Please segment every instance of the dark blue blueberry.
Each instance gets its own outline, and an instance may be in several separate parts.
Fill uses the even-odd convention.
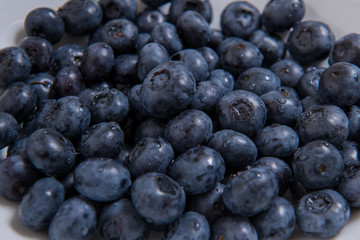
[[[349,108],[348,108],[346,112],[349,122],[349,134],[348,139],[351,140],[360,140],[360,106],[354,105]]]
[[[169,61],[170,59],[169,55],[165,47],[158,43],[148,43],[139,51],[137,69],[138,77],[142,83],[143,82],[145,78],[150,71],[157,66],[161,64]]]
[[[0,195],[11,201],[21,201],[22,198],[26,193],[33,183],[37,181],[41,176],[37,170],[29,163],[27,159],[19,155],[14,155],[6,158],[0,161],[0,179],[1,183],[0,188]]]
[[[301,103],[303,111],[305,111],[310,108],[316,106],[321,105],[325,104],[324,103],[320,97],[318,96],[313,97],[309,96],[307,96],[301,100]]]
[[[170,1],[171,0],[141,0],[142,2],[151,7],[155,8],[160,6]]]
[[[59,46],[55,52],[53,58],[53,65],[51,70],[55,73],[56,73],[61,69],[64,67],[71,66],[79,67],[81,64],[82,57],[84,52],[84,48],[82,46],[75,44],[64,44],[66,45]]]
[[[126,53],[133,52],[138,33],[138,30],[135,24],[130,21],[126,19],[121,18],[119,19],[115,19],[108,22],[97,30],[93,35],[90,40],[92,42],[104,42],[110,45],[116,55]]]
[[[186,212],[181,216],[180,216],[178,220],[170,225],[168,227],[165,231],[162,236],[162,240],[178,240],[187,239],[208,240],[210,239],[211,233],[209,224],[204,216],[196,212],[188,211],[190,212]]]
[[[224,40],[224,36],[221,30],[216,29],[212,28],[210,28],[210,38],[207,44],[207,45],[215,50],[216,50],[219,44]]]
[[[52,64],[53,52],[53,47],[51,43],[47,40],[39,37],[29,36],[21,40],[20,44],[19,42],[19,47],[23,48],[28,56],[29,56],[31,64],[31,72],[34,73],[42,72],[46,72],[50,70]]]
[[[148,119],[147,119],[142,122],[137,126],[134,138],[134,140],[136,143],[140,140],[146,137],[164,137],[165,128],[167,123],[159,119],[154,118],[150,118]]]
[[[106,206],[102,209],[99,217],[98,228],[101,236],[103,240],[121,239],[125,240],[138,239],[148,239],[149,231],[147,224],[145,222],[139,215],[134,208],[130,200],[124,198]]]
[[[298,148],[299,144],[299,137],[296,131],[292,128],[288,126],[284,125],[276,124],[272,124],[272,125],[265,127],[258,132],[255,137],[254,141],[260,153],[261,153],[265,156],[284,157],[284,158],[292,156]]]
[[[296,87],[298,92],[301,97],[302,98],[306,98],[304,97],[309,96],[314,97],[319,96],[319,84],[321,77],[325,70],[325,68],[321,67],[316,67],[312,68],[308,69],[310,70],[306,70],[304,74],[300,79]]]
[[[146,222],[156,226],[161,226],[172,223],[181,216],[185,208],[185,193],[181,186],[175,181],[166,175],[161,173],[146,173],[135,180],[131,189],[131,199],[136,210],[142,218],[144,218]]]
[[[84,161],[83,161],[75,168],[74,173],[74,186],[77,191],[82,195],[92,200],[96,201],[105,202],[112,201],[120,199],[131,185],[130,173],[127,168],[123,166],[123,164],[113,159],[107,158],[90,158]]]
[[[172,146],[164,139],[160,137],[146,137],[137,142],[135,146],[132,149],[128,157],[127,166],[131,174],[131,176],[135,178],[144,174],[148,172],[153,172],[166,173],[167,169],[170,164],[174,159],[174,152]]]
[[[125,18],[131,21],[133,21],[135,18],[137,10],[137,4],[135,0],[100,0],[99,3],[101,5],[103,13],[103,21],[106,22],[114,19],[121,18]]]
[[[216,69],[211,71],[209,76],[207,80],[210,81],[215,82],[219,87],[223,89],[223,95],[224,95],[234,90],[235,80],[234,82],[234,77],[228,72],[222,69]]]
[[[334,35],[329,26],[321,22],[317,21],[304,21],[295,25],[288,38],[286,47],[293,59],[294,59],[301,64],[309,65],[313,63],[316,63],[327,58],[334,44],[335,40]]]
[[[140,91],[139,96],[141,104],[147,113],[153,117],[162,118],[167,118],[172,117],[186,108],[191,103],[196,91],[196,84],[194,76],[187,68],[185,64],[177,61],[171,61],[159,65],[149,72],[142,85]]]
[[[26,159],[27,158],[26,151],[26,142],[28,138],[29,137],[19,137],[13,142],[14,143],[10,145],[7,150],[7,157],[12,156],[19,155],[24,158]]]
[[[319,85],[319,94],[322,99],[326,102],[331,104],[335,104],[341,107],[349,106],[355,104],[360,98],[360,68],[353,64],[345,62],[338,62],[328,67],[324,72],[320,80]]]
[[[318,191],[309,193],[300,199],[296,207],[296,212],[297,224],[302,231],[308,236],[318,238],[331,238],[335,236],[339,233],[346,223],[348,223],[350,219],[350,208],[348,203],[340,193],[330,189],[325,189]]]
[[[348,62],[356,65],[360,68],[360,62],[357,56],[359,56],[360,52],[360,34],[356,33],[350,33],[342,37],[337,40],[336,41],[329,55],[329,64],[333,64],[337,62]]]
[[[214,81],[204,81],[197,83],[195,95],[191,104],[191,108],[199,110],[211,115],[215,110],[216,106],[220,99],[225,93],[224,87],[223,87]]]
[[[311,141],[316,140],[324,140],[336,146],[340,146],[347,138],[349,133],[349,121],[346,115],[343,110],[338,107],[334,105],[319,105],[308,109],[301,114],[297,122],[296,127],[299,136],[302,143],[305,144]]]
[[[249,222],[248,219],[240,217],[234,216],[226,216],[217,220],[215,223],[212,227],[212,236],[211,240],[228,239],[232,239],[253,240],[258,239],[256,230],[255,229],[252,223]]]
[[[48,230],[49,239],[54,240],[60,240],[64,239],[71,240],[90,240],[94,233],[96,229],[97,220],[96,219],[96,210],[94,206],[89,202],[79,197],[75,197],[65,200],[57,212],[52,220]]]
[[[122,130],[119,125],[115,122],[103,122],[90,126],[80,138],[79,146],[79,152],[80,156],[84,159],[92,157],[96,157],[115,158],[120,152],[124,144],[124,134]]]
[[[357,165],[360,165],[360,161],[359,156],[360,152],[359,151],[359,146],[356,142],[352,141],[345,141],[339,148],[340,152],[342,155],[344,160],[345,166],[345,168]]]
[[[14,117],[12,115],[5,112],[0,112],[0,149],[2,149],[14,143],[17,138],[19,134],[20,128],[18,123]]]
[[[247,70],[240,75],[236,81],[234,89],[238,90],[238,89],[250,91],[260,96],[265,93],[279,89],[281,85],[281,82],[278,76],[268,69],[259,67],[254,67]]]
[[[209,69],[207,61],[199,51],[192,49],[185,49],[171,56],[171,60],[174,61],[179,61],[185,64],[195,78],[196,82],[200,82],[205,80],[208,78],[209,74]]]
[[[260,14],[258,10],[254,5],[249,2],[241,1],[236,1],[227,5],[225,9],[221,12],[221,27],[224,35],[229,36],[233,36],[246,39],[256,30],[260,27]]]
[[[128,114],[130,109],[128,98],[121,92],[115,88],[103,88],[94,92],[94,93],[86,103],[85,103],[89,110],[90,110],[92,123],[97,123],[113,121],[120,123],[124,121]]]
[[[289,187],[292,179],[292,171],[289,165],[284,161],[278,158],[274,157],[263,157],[254,162],[254,164],[250,167],[261,168],[266,168],[270,170],[276,174],[278,179],[279,185],[279,195],[281,195],[285,194]]]
[[[250,219],[255,228],[258,235],[259,239],[270,240],[289,239],[295,229],[296,225],[296,221],[295,210],[293,206],[289,201],[284,198],[280,197],[276,197],[272,202],[269,208]]]
[[[40,73],[36,74],[30,75],[26,83],[30,84],[35,90],[36,94],[38,97],[38,101],[49,99],[53,98],[55,94],[54,91],[54,87],[55,77],[49,74],[45,73]]]
[[[288,30],[302,20],[305,13],[305,5],[303,0],[273,0],[268,2],[265,6],[261,17],[262,23],[269,31],[274,32],[282,32]]]
[[[222,128],[235,130],[248,136],[252,136],[254,135],[265,126],[266,121],[267,117],[267,110],[263,101],[260,97],[253,93],[248,91],[242,90],[237,90],[227,94],[223,97],[222,97],[217,105],[216,110],[218,117],[220,125]]]
[[[55,102],[50,105],[46,110],[46,112],[41,116],[45,118],[45,122],[44,127],[54,129],[68,138],[71,139],[79,138],[85,131],[89,127],[91,115],[89,109],[82,103],[78,97],[74,96],[67,96],[59,99]]]
[[[151,42],[152,42],[152,38],[151,34],[147,33],[139,33],[136,40],[135,45],[136,52],[139,52],[142,48],[142,47]]]
[[[360,167],[355,165],[352,166],[347,168],[344,172],[344,174],[340,180],[338,186],[337,185],[337,190],[348,202],[351,207],[358,208],[360,205],[360,185],[359,187],[360,179]]]
[[[167,50],[170,55],[174,54],[179,51],[183,50],[183,44],[177,32],[176,26],[172,24],[167,22],[162,22],[164,23],[157,24],[153,29],[151,33],[151,35],[152,41],[163,45]]]
[[[277,61],[283,58],[284,58],[285,54],[286,54],[285,45],[283,41],[280,36],[273,33],[269,33],[264,30],[260,29],[259,29],[255,31],[249,36],[249,41],[256,45],[264,56],[263,63],[266,64],[272,64]]]
[[[240,172],[225,185],[223,196],[223,200],[226,206],[231,213],[246,217],[253,216],[268,208],[271,204],[272,200],[277,196],[279,189],[277,177],[271,170],[264,168],[250,168],[250,169]]]
[[[102,82],[109,74],[114,64],[114,53],[112,48],[107,43],[101,42],[97,42],[89,45],[85,50],[81,60],[80,69],[86,83]]]
[[[140,99],[140,93],[142,85],[143,84],[137,84],[132,87],[128,93],[128,99],[131,110],[130,114],[131,113],[134,114],[134,118],[140,121],[144,121],[146,119],[150,117],[150,116],[142,105]]]
[[[57,12],[64,22],[65,26],[65,31],[70,34],[76,36],[80,36],[92,33],[99,25],[101,22],[103,17],[103,13],[102,9],[100,5],[97,1],[89,0],[67,0],[57,11]]]
[[[67,174],[72,168],[75,162],[76,153],[73,145],[68,139],[58,132],[52,129],[48,128],[42,128],[32,133],[27,141],[26,146],[26,153],[31,163],[40,171],[44,173],[49,176],[59,176]]]
[[[53,44],[57,43],[62,39],[64,32],[65,27],[62,18],[53,10],[49,8],[39,7],[41,8],[36,8],[29,12],[26,16],[24,23],[24,29],[28,36],[35,36],[43,38],[49,40]]]
[[[69,66],[69,67],[65,67],[63,68],[57,73],[54,84],[54,89],[57,94],[57,96],[62,97],[73,95],[78,95],[85,88],[85,84],[83,81],[83,77],[81,73],[76,66]]]
[[[303,76],[304,74],[304,70],[301,65],[300,65],[296,62],[294,60],[288,59],[284,59],[274,63],[270,68],[270,70],[276,74],[280,79],[283,86],[295,87]]]
[[[132,149],[132,146],[128,145],[129,144],[124,144],[124,145],[117,157],[113,159],[117,161],[118,161],[123,164],[125,164],[127,160]]]
[[[227,209],[226,209],[222,199],[222,196],[225,185],[218,183],[216,187],[209,191],[205,193],[191,196],[188,202],[187,207],[189,211],[194,211],[199,213],[205,216],[211,226],[217,219],[223,216],[227,213]]]
[[[224,70],[228,71],[236,77],[248,69],[254,67],[258,67],[262,66],[263,56],[259,49],[253,44],[249,42],[243,40],[239,38],[232,37],[224,40],[220,44],[217,51],[220,59],[220,65]]]
[[[267,108],[267,116],[268,122],[281,124],[288,125],[294,125],[300,116],[302,112],[302,106],[300,101],[290,93],[284,89],[281,90],[273,91],[261,95],[261,98],[264,102]]]
[[[122,84],[134,84],[138,82],[138,75],[137,71],[138,59],[138,55],[134,54],[123,54],[118,56],[117,56],[114,61],[114,65],[111,74],[111,80],[117,83]]]
[[[295,88],[287,86],[282,86],[278,89],[283,92],[287,92],[290,95],[300,101],[301,100],[297,91]]]
[[[205,46],[209,42],[210,38],[210,26],[206,20],[201,14],[196,11],[192,10],[188,10],[183,13],[177,20],[176,25],[177,31],[180,37],[186,46],[190,48],[199,48]]]
[[[194,109],[190,109],[182,112],[168,123],[166,126],[164,134],[165,139],[173,146],[174,150],[180,153],[185,151],[198,145],[205,144],[211,136],[213,129],[212,121],[210,117],[205,113],[199,110]]]
[[[19,81],[25,81],[28,77],[30,73],[31,69],[31,65],[30,58],[22,48],[18,47],[8,47],[6,48],[0,49],[0,87],[3,88],[7,86],[12,83]]]
[[[212,189],[224,178],[225,170],[225,163],[222,157],[219,153],[212,149],[208,147],[200,145],[200,146],[195,147],[188,150],[176,158],[174,163],[171,166],[169,175],[178,182],[183,187],[185,192],[190,195],[201,194],[206,192]]]
[[[6,112],[10,114],[20,123],[26,121],[31,113],[35,110],[37,98],[37,95],[35,91],[31,86],[32,85],[22,82],[15,82],[7,87],[0,95],[0,112]]]
[[[152,31],[156,26],[161,24],[167,20],[165,15],[160,10],[156,9],[148,8],[150,9],[146,9],[138,14],[135,21],[138,28],[140,32],[151,33]]]
[[[206,21],[210,23],[212,19],[212,8],[211,4],[209,0],[172,0],[168,15],[169,21],[175,24],[176,23],[178,18],[185,12],[189,10],[192,10],[197,12],[201,14]]]
[[[306,188],[313,189],[330,188],[334,186],[339,180],[343,173],[345,164],[342,156],[340,152],[336,147],[329,143],[325,141],[321,140],[316,140],[306,144],[297,150],[294,155],[294,159],[292,163],[293,171],[295,178],[299,180]]]
[[[207,61],[208,65],[209,72],[217,68],[217,67],[219,63],[219,58],[217,54],[212,48],[205,46],[203,47],[198,49],[198,50],[202,55],[206,61]]]
[[[219,152],[222,156],[227,166],[227,171],[232,172],[236,172],[253,163],[254,163],[257,157],[257,150],[256,146],[252,140],[244,134],[228,129],[224,129],[217,132],[212,135],[208,142],[208,146]]]
[[[27,193],[24,195],[20,204],[18,207],[18,215],[22,223],[34,230],[41,230],[46,229],[49,225],[53,217],[56,213],[59,207],[63,203],[65,196],[65,191],[63,185],[54,178],[49,177],[47,178],[43,178],[34,183]]]

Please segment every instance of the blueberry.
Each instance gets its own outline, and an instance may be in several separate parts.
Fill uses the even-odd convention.
[[[148,43],[139,51],[137,69],[138,77],[140,81],[144,81],[145,78],[150,71],[154,68],[162,63],[168,62],[170,59],[169,55],[165,47],[158,43]]]
[[[247,217],[253,216],[268,208],[271,204],[272,200],[277,196],[279,188],[276,174],[268,169],[262,168],[250,168],[250,169],[240,172],[225,185],[223,196],[224,203],[231,213],[236,214],[240,216]]]
[[[135,180],[131,189],[131,199],[136,210],[140,216],[144,218],[146,222],[156,226],[160,226],[172,223],[181,216],[185,208],[185,193],[181,186],[175,181],[166,175],[161,173],[146,173]]]
[[[211,137],[208,142],[208,146],[219,152],[222,156],[227,166],[227,171],[234,172],[238,171],[251,164],[257,159],[257,150],[256,146],[252,140],[244,134],[229,129],[225,129],[214,133]]]
[[[30,73],[31,69],[31,62],[29,57],[23,49],[19,47],[9,47],[0,49],[0,87],[4,88],[10,84],[19,81],[25,81],[28,77]]]
[[[220,125],[223,128],[235,130],[248,136],[254,136],[257,132],[263,128],[266,122],[267,115],[267,111],[264,102],[255,94],[251,92],[243,90],[237,90],[227,94],[221,98],[217,105],[216,110],[218,117]]]
[[[7,157],[18,155],[19,155],[24,158],[27,159],[26,150],[26,142],[28,138],[29,137],[18,137],[14,142],[14,143],[9,146],[7,150]]]
[[[265,64],[272,64],[277,61],[284,58],[284,57],[286,53],[285,49],[285,45],[283,41],[280,36],[274,33],[269,33],[264,30],[260,29],[259,29],[255,31],[249,36],[249,41],[251,42],[259,48],[264,57],[263,62]]]
[[[142,85],[140,91],[139,96],[141,104],[147,113],[154,117],[161,118],[167,118],[172,117],[186,108],[191,102],[196,90],[196,83],[193,75],[182,62],[175,61],[171,61],[159,65],[149,72]]]
[[[174,159],[174,152],[172,146],[164,139],[160,137],[145,137],[136,143],[129,154],[127,162],[127,166],[132,176],[135,178],[144,174],[148,172],[152,172],[167,173],[167,169],[170,164]]]
[[[0,112],[0,149],[4,149],[3,148],[12,144],[15,142],[19,134],[20,128],[18,123],[14,117],[12,115],[5,112]]]
[[[201,111],[193,109],[189,109],[182,112],[176,117],[169,122],[166,126],[164,134],[165,139],[173,146],[174,150],[180,153],[185,151],[198,145],[206,143],[210,137],[212,133],[213,129],[212,120],[208,115]]]
[[[127,168],[123,166],[123,164],[115,160],[108,158],[89,158],[77,165],[74,171],[74,186],[77,191],[82,195],[92,200],[96,201],[105,202],[112,201],[120,199],[131,185],[130,173]]]
[[[79,67],[81,64],[82,57],[84,52],[84,48],[82,46],[75,44],[66,44],[59,47],[54,53],[53,58],[52,72],[56,73],[61,69],[68,66],[72,66]]]
[[[337,39],[329,55],[329,64],[333,64],[337,62],[347,62],[351,63],[360,67],[360,62],[358,58],[357,57],[360,53],[360,34],[354,33],[350,33],[338,39]]]
[[[346,113],[349,120],[349,134],[348,139],[351,140],[360,140],[360,134],[359,136],[360,128],[360,107],[356,105],[354,105],[347,109]]]
[[[166,22],[167,18],[166,17],[160,10],[156,9],[150,9],[145,9],[136,16],[136,18],[135,22],[138,27],[139,31],[142,32],[151,33],[154,28],[159,25],[165,22]]]
[[[262,23],[269,31],[274,32],[282,32],[288,30],[302,20],[305,13],[305,3],[301,0],[274,0],[272,1],[268,1],[264,8],[261,18]]]
[[[236,90],[240,89],[250,91],[260,96],[265,93],[279,89],[281,85],[281,82],[278,76],[268,69],[259,67],[254,67],[247,70],[240,75],[236,81],[234,89]]]
[[[149,43],[153,41],[152,38],[151,34],[149,33],[139,33],[137,37],[136,42],[135,41],[134,46],[136,50],[136,52],[139,52],[142,48],[144,46]]]
[[[137,84],[133,86],[128,93],[128,99],[131,110],[131,114],[132,112],[134,114],[134,118],[140,121],[144,121],[146,118],[150,118],[150,116],[142,105],[140,100],[140,96],[139,95],[141,90],[142,84]]]
[[[344,168],[344,160],[341,154],[337,148],[331,144],[325,141],[321,140],[316,140],[306,144],[302,147],[298,149],[294,155],[294,159],[292,165],[295,178],[299,180],[306,188],[313,189],[330,188],[334,186],[338,181],[342,175]]]
[[[100,5],[97,1],[89,0],[67,0],[57,11],[57,12],[64,22],[65,26],[65,31],[70,34],[75,36],[79,36],[89,34],[93,32],[98,26],[102,22],[103,13],[102,9]]]
[[[56,101],[57,100],[51,99],[47,99],[40,101],[37,105],[35,111],[31,113],[28,120],[24,123],[23,127],[25,135],[30,135],[35,131],[41,128],[45,128],[47,123],[47,117],[51,108],[55,105]]]
[[[21,201],[22,198],[26,193],[33,183],[37,181],[41,176],[28,160],[20,155],[14,155],[6,158],[0,161],[0,180],[2,184],[0,186],[0,195],[11,201]]]
[[[173,0],[170,7],[168,17],[170,22],[174,23],[175,24],[178,18],[185,12],[189,10],[192,10],[198,12],[206,21],[210,23],[212,19],[212,8],[211,4],[209,0]]]
[[[69,173],[59,180],[63,186],[65,191],[65,199],[67,199],[75,196],[79,194],[76,190],[74,186],[74,171],[70,171]]]
[[[210,38],[210,26],[206,20],[201,14],[196,11],[192,10],[188,10],[183,13],[177,20],[176,25],[177,31],[184,43],[186,45],[190,48],[198,48],[206,45]]]
[[[248,219],[235,216],[226,216],[217,220],[213,226],[212,227],[212,236],[211,240],[228,239],[240,239],[247,240],[258,239],[257,233],[252,223],[248,221]]]
[[[46,229],[49,225],[51,220],[56,213],[59,207],[63,202],[65,197],[65,193],[63,185],[54,178],[49,177],[47,178],[43,178],[35,182],[29,190],[23,197],[19,206],[18,207],[18,215],[23,224],[34,230],[41,230]]]
[[[78,95],[85,88],[85,84],[83,81],[83,77],[81,73],[77,68],[73,66],[68,66],[70,67],[65,67],[60,70],[57,74],[55,79],[54,88],[54,89],[59,97],[63,97],[73,95]]]
[[[320,97],[318,96],[313,97],[309,96],[307,96],[301,100],[301,104],[303,109],[303,111],[305,111],[310,108],[315,106],[324,105],[324,103]]]
[[[342,155],[344,160],[345,166],[345,168],[351,167],[356,165],[360,165],[359,153],[359,146],[356,142],[352,141],[345,141],[339,148],[340,152]]]
[[[204,216],[196,212],[189,211],[184,213],[183,215],[179,217],[176,222],[172,223],[165,231],[162,236],[162,240],[174,240],[191,239],[206,240],[210,239],[211,232],[209,224]]]
[[[26,16],[24,23],[24,29],[28,36],[35,36],[43,38],[49,40],[53,44],[57,43],[62,39],[64,32],[65,26],[63,21],[61,17],[53,10],[48,8],[40,7],[41,8],[36,8],[29,12]]]
[[[112,203],[111,203],[103,208],[100,213],[98,226],[101,237],[105,240],[118,239],[130,240],[131,239],[147,239],[149,234],[149,230],[147,225],[143,219],[139,215],[134,208],[130,200],[124,198],[120,200]]]
[[[165,130],[166,124],[167,123],[159,119],[153,118],[149,118],[140,123],[139,124],[136,129],[134,140],[136,143],[142,139],[146,137],[159,137],[163,138]]]
[[[207,44],[207,45],[215,50],[216,50],[219,44],[224,40],[224,36],[221,30],[213,28],[210,27],[210,38]]]
[[[117,161],[118,161],[123,164],[125,165],[130,153],[132,149],[132,146],[131,146],[127,144],[125,144],[120,152],[117,157],[113,159]]]
[[[90,240],[94,233],[96,229],[97,220],[96,219],[96,209],[92,204],[85,200],[79,197],[74,197],[64,201],[57,212],[52,220],[48,230],[49,239],[54,240],[66,239],[71,240]]]
[[[360,68],[353,64],[345,62],[339,62],[335,63],[325,70],[320,80],[319,85],[319,94],[322,99],[326,102],[331,104],[335,104],[341,107],[348,106],[355,104],[360,98]]]
[[[256,145],[258,150],[265,156],[284,157],[284,158],[292,156],[298,148],[299,144],[299,137],[295,130],[288,126],[284,125],[276,124],[272,124],[272,125],[265,127],[258,132],[255,137],[254,141]]]
[[[235,80],[234,82],[234,77],[228,72],[222,69],[216,69],[211,71],[207,80],[216,83],[222,90],[223,95],[224,95],[234,90]]]
[[[315,106],[304,111],[299,118],[296,125],[296,129],[300,138],[301,142],[304,144],[314,140],[324,140],[336,146],[340,145],[347,139],[349,132],[349,121],[346,115],[343,110],[338,107],[334,105],[322,105],[318,106]]]
[[[307,96],[315,97],[319,96],[319,84],[321,77],[325,70],[325,68],[319,67],[313,67],[315,68],[311,68],[304,73],[304,74],[300,79],[296,87],[300,96],[304,98]]]
[[[36,106],[37,96],[35,90],[30,86],[32,85],[22,82],[15,82],[7,87],[0,95],[0,112],[6,112],[10,114],[20,123],[26,121],[30,114],[34,111]]]
[[[208,64],[209,72],[217,68],[217,67],[219,63],[219,58],[217,54],[212,48],[205,46],[198,49],[198,50],[202,55]]]
[[[337,187],[337,191],[346,199],[350,206],[356,208],[360,206],[360,200],[359,181],[360,175],[359,166],[354,165],[346,169],[342,178],[341,178]]]
[[[274,63],[270,68],[270,70],[274,72],[280,79],[283,86],[295,87],[303,76],[304,74],[304,69],[298,63],[293,60],[289,59],[284,59]]]
[[[45,73],[37,73],[39,74],[34,74],[30,75],[26,83],[30,84],[35,91],[37,96],[38,96],[38,101],[49,99],[53,98],[55,94],[54,89],[55,77],[49,74]]]
[[[185,49],[171,56],[171,60],[174,61],[179,61],[185,64],[195,78],[196,82],[200,82],[205,80],[208,78],[209,74],[209,69],[207,61],[199,51],[192,49]]]
[[[223,192],[225,185],[218,183],[216,187],[205,193],[191,196],[188,202],[187,208],[191,211],[197,212],[205,216],[209,224],[211,225],[218,219],[226,214],[227,214],[227,210],[223,202],[222,197]]]
[[[100,122],[102,123],[95,124],[88,128],[82,136],[81,136],[78,147],[80,156],[84,159],[94,157],[115,158],[120,152],[124,144],[124,134],[122,130],[119,125],[115,122]]]
[[[298,204],[296,207],[296,211],[297,223],[300,229],[308,236],[318,238],[331,238],[338,234],[350,218],[350,210],[349,205],[342,195],[335,191],[330,189],[326,189],[309,193],[300,199]]]
[[[137,54],[124,54],[117,56],[114,60],[114,65],[112,69],[111,76],[112,81],[122,84],[129,84],[127,83],[133,84],[138,82],[137,74],[138,56]]]
[[[102,8],[103,16],[103,21],[106,22],[114,19],[121,18],[125,18],[132,21],[134,20],[136,15],[137,9],[137,4],[135,0],[100,0],[99,3]]]
[[[321,22],[317,21],[303,21],[296,25],[295,25],[288,38],[286,47],[292,57],[301,64],[310,64],[318,62],[325,59],[329,55],[330,51],[334,45],[335,39],[334,35],[329,26]]]
[[[153,29],[151,32],[151,37],[152,41],[163,45],[171,56],[173,54],[182,50],[183,50],[183,44],[177,32],[176,26],[168,22],[162,22],[164,23],[157,24]]]
[[[281,90],[273,91],[261,95],[261,98],[265,104],[267,108],[267,118],[270,123],[276,123],[286,125],[294,125],[300,116],[302,112],[302,106],[300,101],[289,92],[284,89]]]
[[[52,129],[48,128],[42,128],[32,133],[29,138],[26,144],[26,153],[29,159],[34,166],[40,171],[44,173],[49,176],[55,176],[64,175],[70,171],[75,163],[75,159],[76,155],[74,146],[72,144],[68,139],[58,132]]]
[[[220,99],[224,94],[224,88],[219,84],[214,81],[204,81],[197,83],[195,96],[194,97],[192,102],[191,103],[191,108],[199,110],[211,115],[215,110],[216,106]]]

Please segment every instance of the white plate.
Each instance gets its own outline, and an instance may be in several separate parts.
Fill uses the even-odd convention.
[[[306,6],[306,14],[304,19],[318,20],[323,21],[329,25],[337,38],[349,33],[354,32],[360,33],[360,0],[305,0]],[[66,1],[60,0],[0,0],[0,48],[17,45],[21,39],[25,34],[23,31],[23,22],[26,15],[29,11],[37,7],[48,7],[56,9]],[[0,239],[9,240],[44,240],[48,239],[45,232],[35,232],[24,227],[18,219],[17,214],[16,204],[8,201],[0,197]],[[356,240],[360,239],[360,210],[353,210],[350,222],[337,237],[332,238],[338,240]],[[231,2],[230,0],[211,0],[214,12],[214,16],[212,26],[219,28],[219,17],[221,12],[227,4]],[[250,0],[261,12],[267,0],[265,0]],[[291,240],[312,239],[306,237],[297,230]],[[97,235],[94,239],[100,239]],[[139,4],[141,9],[142,4]],[[158,237],[153,239],[159,239]]]

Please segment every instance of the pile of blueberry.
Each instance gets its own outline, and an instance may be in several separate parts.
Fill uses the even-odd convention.
[[[208,0],[141,0],[149,6],[138,14],[136,0],[69,0],[56,11],[48,8],[37,8],[27,14],[24,25],[27,35],[18,46],[0,49],[0,149],[8,147],[6,158],[0,161],[0,194],[7,199],[19,202],[18,216],[25,225],[34,230],[47,230],[50,240],[91,239],[96,231],[106,240],[148,239],[150,231],[162,232],[162,240],[192,239],[197,240],[259,239],[274,240],[289,239],[297,225],[306,235],[319,238],[330,238],[338,234],[350,218],[350,207],[360,207],[360,168],[358,143],[360,136],[360,35],[353,33],[336,40],[331,30],[326,24],[316,21],[302,21],[305,9],[303,0],[270,0],[261,12],[248,1],[233,1],[221,13],[221,30],[211,28],[212,6]],[[70,43],[58,46],[65,32],[73,36],[89,36],[87,46]],[[328,58],[329,68],[317,67],[319,63]],[[169,3],[169,13],[162,12],[159,7]]]

